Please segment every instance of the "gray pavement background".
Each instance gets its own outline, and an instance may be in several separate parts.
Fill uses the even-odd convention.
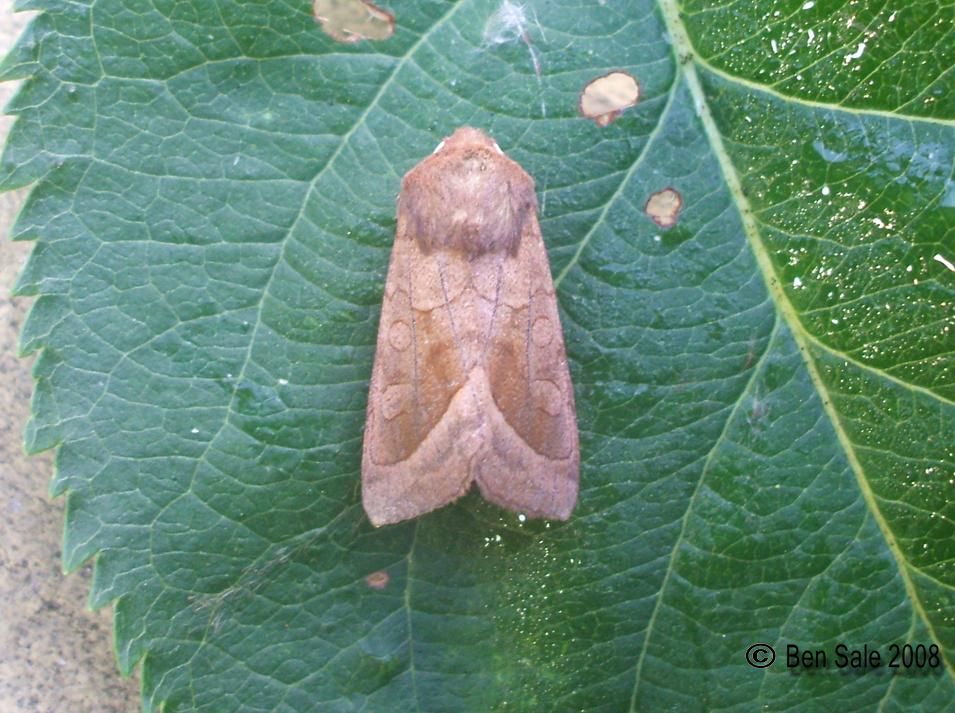
[[[33,360],[16,358],[17,337],[32,299],[10,297],[11,288],[31,248],[31,243],[9,241],[10,229],[28,191],[0,193],[0,713],[131,713],[140,710],[139,680],[120,678],[112,648],[111,608],[92,613],[86,605],[92,569],[88,565],[67,576],[62,573],[61,544],[65,498],[50,499],[47,488],[53,471],[53,458],[49,453],[28,457],[23,453],[22,432],[28,419],[32,384],[29,370]],[[13,0],[0,0],[0,56],[5,55],[35,13],[13,13]],[[12,83],[0,83],[0,108],[8,102],[17,87]],[[0,116],[0,147],[13,125],[12,117]]]

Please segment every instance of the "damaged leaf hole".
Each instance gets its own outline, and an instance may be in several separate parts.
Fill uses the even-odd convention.
[[[380,591],[385,590],[390,582],[390,576],[384,569],[370,573],[365,578],[366,584],[372,589]]]
[[[395,25],[394,15],[367,0],[313,0],[313,15],[327,35],[338,41],[345,43],[356,43],[362,40],[385,40],[393,34]]]
[[[637,104],[640,97],[639,83],[632,75],[621,71],[614,71],[590,81],[581,92],[579,102],[579,111],[581,115],[592,120],[600,127],[608,126],[620,116],[624,110]]]
[[[682,198],[679,192],[670,186],[651,195],[648,199],[645,206],[645,212],[648,217],[661,228],[667,229],[673,227],[678,221],[680,211],[682,207]]]

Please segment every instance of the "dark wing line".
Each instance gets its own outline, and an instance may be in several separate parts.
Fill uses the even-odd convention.
[[[416,452],[422,441],[420,413],[421,415],[420,401],[418,387],[419,382],[418,373],[418,343],[416,317],[416,312],[414,308],[414,266],[410,266],[413,268],[408,270],[408,297],[410,309],[413,353],[413,395],[414,409],[413,420],[415,436],[418,444],[408,457],[409,458]]]
[[[487,353],[492,341],[492,337],[495,332],[495,322],[497,317],[503,279],[503,268],[506,255],[502,252],[498,263],[498,274],[496,284],[496,291],[492,314],[488,327],[488,331],[484,336],[481,359],[481,364],[487,372],[486,366],[487,362]]]
[[[455,347],[460,359],[461,351],[461,344],[456,324],[452,307],[451,307],[447,289],[446,278],[445,264],[440,253],[436,251],[434,258],[438,266],[438,270],[440,279],[445,308],[447,309],[449,320],[451,326]],[[465,360],[461,360],[462,364],[466,364]]]

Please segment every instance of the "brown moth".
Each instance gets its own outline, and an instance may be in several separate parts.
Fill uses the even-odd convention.
[[[579,452],[574,399],[550,269],[537,217],[537,203],[532,178],[480,130],[463,126],[403,177],[397,212],[397,229],[385,289],[368,403],[362,462],[362,495],[365,510],[374,526],[402,521],[431,511],[462,497],[475,482],[487,501],[532,517],[566,520],[576,504],[579,475]]]

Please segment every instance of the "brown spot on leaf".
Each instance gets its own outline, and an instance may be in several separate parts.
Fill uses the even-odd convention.
[[[668,187],[651,195],[647,201],[645,208],[646,214],[660,227],[665,229],[674,226],[678,220],[679,213],[682,207],[682,199],[680,193],[675,189]]]
[[[313,0],[313,14],[325,32],[337,41],[348,43],[354,43],[363,40],[385,40],[394,33],[394,16],[386,10],[378,7],[368,0]]]
[[[377,590],[384,590],[388,585],[390,581],[390,576],[385,570],[380,570],[370,574],[365,577],[366,584],[371,588]]]
[[[586,85],[581,93],[579,101],[579,110],[581,115],[592,120],[599,126],[604,127],[616,120],[624,110],[637,104],[640,95],[639,86],[635,78],[626,72],[614,71],[593,80]]]

